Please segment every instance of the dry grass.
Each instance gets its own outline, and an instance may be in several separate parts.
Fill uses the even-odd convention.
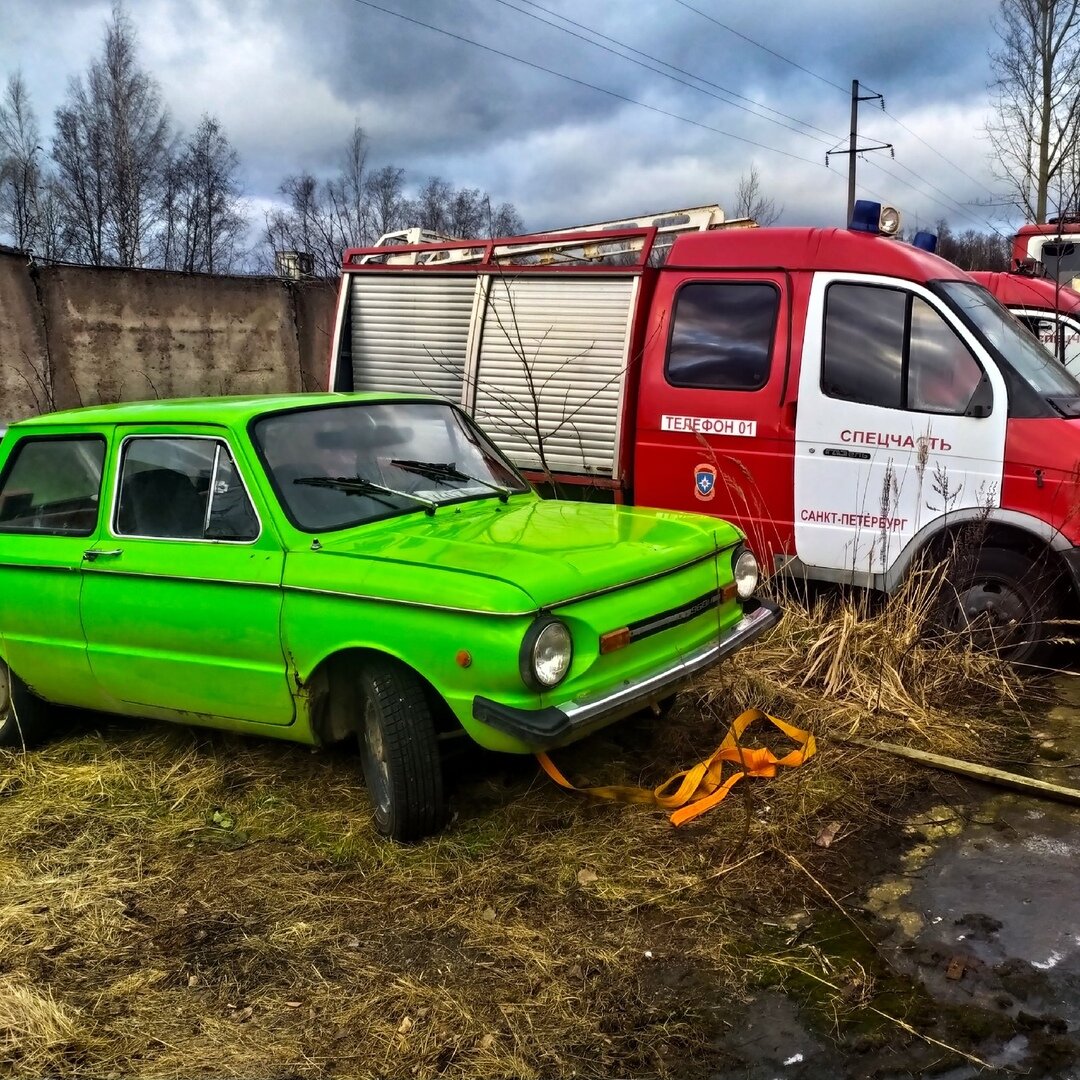
[[[784,595],[785,616],[782,629],[736,662],[734,679],[725,671],[704,691],[772,701],[782,714],[796,714],[822,734],[886,739],[948,754],[994,753],[1002,735],[1015,731],[1021,689],[1030,694],[1013,669],[990,654],[969,648],[962,637],[930,634],[928,627],[941,587],[941,568],[910,575],[901,589],[886,599],[869,593],[842,597],[833,592],[808,600]],[[972,716],[979,715],[980,732],[974,730]]]
[[[828,735],[855,730],[960,750],[997,737],[948,709],[963,695],[1008,703],[1017,689],[1007,670],[987,659],[931,652],[901,636],[903,618],[893,610],[858,620],[852,610],[790,607],[783,628],[682,704],[665,725],[634,721],[557,756],[568,774],[594,782],[654,783],[715,747],[728,718],[753,703],[815,727],[823,747],[812,763],[768,781],[745,781],[726,804],[681,830],[650,810],[592,803],[555,789],[529,762],[478,756],[456,763],[458,817],[443,836],[410,848],[376,840],[354,756],[177,729],[115,725],[74,733],[37,752],[0,754],[0,1062],[17,1076],[488,1077],[697,1075],[723,1063],[719,1045],[743,998],[770,967],[762,952],[782,915],[821,900],[812,881],[783,855],[792,852],[821,879],[837,874],[869,823],[912,789],[912,773],[901,763],[839,746]],[[842,837],[828,852],[813,845],[824,821],[842,821]]]

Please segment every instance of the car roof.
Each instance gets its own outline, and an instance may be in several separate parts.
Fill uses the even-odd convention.
[[[442,401],[432,395],[364,392],[351,394],[333,393],[288,394],[153,400],[90,406],[46,414],[21,421],[17,426],[49,427],[100,426],[135,424],[214,424],[231,427],[243,427],[254,417],[274,412],[283,412],[309,407],[392,401]]]

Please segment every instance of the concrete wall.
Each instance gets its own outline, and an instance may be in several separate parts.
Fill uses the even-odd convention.
[[[11,419],[52,408],[151,398],[296,391],[323,388],[334,314],[335,286],[325,283],[288,283],[277,279],[189,275],[157,271],[63,266],[31,267],[23,255],[0,250],[0,417]]]
[[[51,373],[49,363],[43,314],[26,256],[8,249],[0,249],[0,419],[13,419],[48,410],[52,407]]]

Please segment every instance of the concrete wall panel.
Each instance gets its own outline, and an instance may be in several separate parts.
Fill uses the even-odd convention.
[[[299,391],[301,367],[294,308],[287,286],[275,279],[181,275],[158,271],[60,266],[43,269],[41,280],[57,407],[152,398]]]
[[[302,389],[309,391],[326,391],[330,351],[336,313],[337,293],[336,283],[318,282],[306,282],[293,287],[296,328],[300,359],[300,377]]]
[[[0,419],[11,420],[50,410],[52,397],[51,377],[45,330],[35,284],[26,254],[6,250],[0,252]]]

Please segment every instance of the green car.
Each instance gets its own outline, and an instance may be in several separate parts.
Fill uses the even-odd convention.
[[[358,737],[378,830],[401,841],[438,831],[445,819],[441,744],[461,734],[490,749],[522,754],[561,746],[671,695],[681,684],[763,633],[780,617],[776,606],[754,598],[759,568],[735,526],[693,514],[541,499],[466,414],[446,401],[417,395],[327,394],[144,402],[84,408],[15,423],[0,439],[0,745],[28,745],[50,734],[49,704],[66,705],[320,744]]]

